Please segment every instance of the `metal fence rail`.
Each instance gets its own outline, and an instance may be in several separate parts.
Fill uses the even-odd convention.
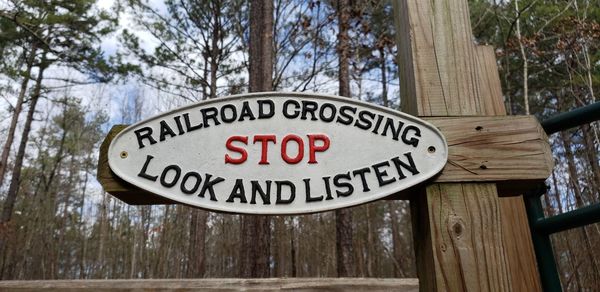
[[[526,208],[536,256],[542,284],[544,291],[562,291],[561,283],[554,256],[550,235],[559,232],[595,223],[600,222],[600,204],[595,204],[565,213],[547,218],[545,217],[540,198],[547,190],[547,186],[543,185],[525,195],[524,200]],[[595,103],[566,113],[559,114],[540,123],[548,135],[564,130],[585,124],[600,120],[600,102]]]
[[[541,122],[542,127],[548,135],[564,130],[572,128],[578,126],[596,121],[600,119],[600,102],[597,102],[565,113],[559,114]]]

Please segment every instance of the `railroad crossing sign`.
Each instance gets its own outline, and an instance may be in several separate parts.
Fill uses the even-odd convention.
[[[432,177],[442,170],[446,163],[448,151],[444,137],[435,126],[418,118],[386,108],[342,97],[299,93],[278,93],[272,92],[232,96],[201,102],[168,112],[128,127],[114,137],[108,150],[108,161],[111,171],[121,179],[137,187],[173,201],[216,211],[251,214],[293,214],[323,211],[351,206],[379,199],[413,186]]]

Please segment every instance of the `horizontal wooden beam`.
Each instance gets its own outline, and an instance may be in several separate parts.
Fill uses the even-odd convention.
[[[448,162],[443,170],[432,182],[496,182],[499,194],[504,196],[517,195],[529,188],[535,183],[543,181],[551,174],[553,163],[548,139],[535,117],[529,116],[482,116],[480,117],[424,117],[422,118],[438,127],[447,139],[449,150]],[[110,143],[115,135],[124,129],[127,125],[116,125],[110,131],[101,146],[98,167],[98,179],[105,191],[125,202],[134,205],[165,204],[176,203],[172,201],[140,189],[122,180],[112,173],[108,165],[107,151]]]
[[[536,118],[532,116],[482,116],[480,117],[428,117],[424,119],[438,127],[446,138],[449,149],[448,163],[435,182],[490,182],[544,180],[551,175],[553,162],[548,138]]]
[[[238,291],[267,291],[276,290],[309,291],[321,290],[328,291],[396,291],[415,292],[419,291],[418,284],[418,279],[411,278],[405,279],[348,278],[286,278],[256,279],[169,279],[117,280],[49,280],[27,281],[0,281],[0,291],[11,291],[15,290],[22,291],[103,291],[107,290],[130,291]]]

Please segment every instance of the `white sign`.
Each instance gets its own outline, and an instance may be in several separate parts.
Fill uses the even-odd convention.
[[[382,198],[427,180],[443,169],[447,159],[447,146],[444,137],[434,126],[415,117],[389,109],[343,97],[294,93],[269,92],[233,96],[200,102],[168,112],[133,125],[120,132],[111,143],[108,154],[110,168],[120,178],[140,188],[181,203],[217,211],[252,214],[295,214],[317,212],[353,206]]]

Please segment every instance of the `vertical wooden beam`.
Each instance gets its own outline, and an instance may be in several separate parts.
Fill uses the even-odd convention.
[[[428,224],[430,228],[421,228],[415,233],[421,236],[425,233],[432,243],[424,253],[432,255],[431,259],[420,258],[428,265],[417,272],[422,286],[435,283],[429,287],[423,287],[422,291],[510,291],[510,280],[506,260],[506,255],[503,248],[501,220],[497,192],[494,184],[471,184],[435,184],[426,188],[426,195],[412,208],[417,208],[422,220],[420,224]]]
[[[518,281],[509,270],[515,267],[505,244],[517,239],[502,226],[508,222],[525,225],[527,221],[516,223],[503,218],[502,205],[494,184],[485,183],[466,183],[462,184],[435,184],[428,187],[411,202],[418,272],[421,291],[513,291],[513,281]],[[402,108],[405,112],[422,116],[455,116],[497,114],[503,109],[491,95],[501,93],[497,88],[483,87],[496,80],[492,77],[480,78],[489,59],[486,51],[480,51],[473,45],[467,0],[394,0],[396,19],[398,50],[398,60],[400,71]],[[535,261],[526,261],[519,263],[535,268]],[[491,97],[482,99],[483,93]]]
[[[459,0],[434,0],[428,1],[406,0],[395,0],[396,10],[396,35],[398,42],[398,55],[402,108],[404,112],[426,116],[453,116],[476,115],[482,112],[479,97],[480,90],[477,74],[477,62],[475,51],[471,38],[471,29],[467,1]]]
[[[506,109],[504,104],[500,79],[497,67],[495,52],[493,46],[484,46],[480,45],[475,47],[475,50],[477,61],[478,78],[480,91],[480,101],[482,105],[483,115],[506,115]]]
[[[537,267],[527,215],[522,196],[500,197],[500,211],[502,222],[503,241],[508,261],[508,269],[511,277],[512,291],[541,291],[541,284]],[[480,82],[480,87],[483,91],[481,97],[484,107],[486,115],[506,115],[506,110],[504,105],[501,87],[494,50],[491,46],[476,46],[476,51],[478,59],[480,73],[478,74]]]
[[[502,231],[504,235],[504,245],[508,258],[509,270],[512,281],[512,287],[511,291],[542,291],[541,283],[534,250],[525,207],[522,195],[512,197],[500,197],[500,210],[502,218]]]

